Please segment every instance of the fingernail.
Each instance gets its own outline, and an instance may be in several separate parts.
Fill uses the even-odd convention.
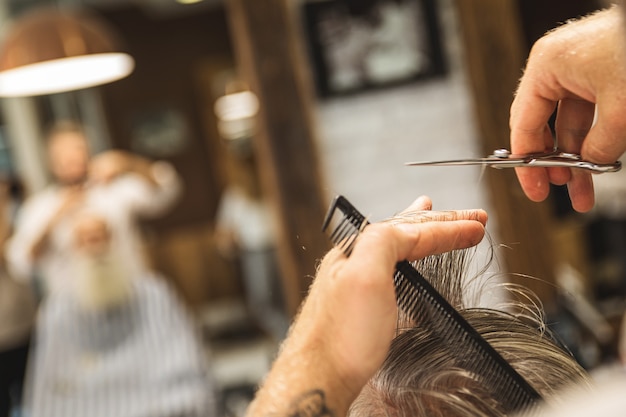
[[[418,207],[423,210],[430,210],[432,207],[432,202],[430,198],[427,196],[423,195],[419,197],[412,203],[411,207]]]

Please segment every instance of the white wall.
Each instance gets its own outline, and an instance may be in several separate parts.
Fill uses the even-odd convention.
[[[452,4],[449,0],[440,0],[442,22],[444,27],[444,38],[451,68],[448,77],[344,97],[328,99],[319,102],[317,118],[319,124],[320,150],[329,197],[342,193],[361,210],[376,220],[389,216],[404,208],[420,195],[425,194],[433,198],[435,209],[488,208],[480,167],[405,167],[404,163],[410,161],[484,156],[479,154],[473,110],[464,75],[458,30]]]
[[[437,209],[446,209],[487,207],[486,199],[479,167],[408,167],[403,164],[408,161],[459,158],[479,156],[471,109],[465,86],[457,76],[450,78],[321,103],[319,110],[320,147],[329,195],[343,194],[361,210],[378,219],[391,215],[405,207],[421,194],[430,195]]]

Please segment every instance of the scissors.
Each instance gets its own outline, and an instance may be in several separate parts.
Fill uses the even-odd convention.
[[[410,162],[404,164],[408,166],[422,166],[487,165],[496,168],[533,167],[562,167],[582,169],[598,173],[609,172],[616,172],[620,170],[622,165],[620,161],[608,164],[597,164],[583,159],[579,154],[562,152],[557,149],[545,152],[525,154],[512,154],[508,149],[497,149],[490,155],[484,158],[473,158],[454,160],[432,161]]]

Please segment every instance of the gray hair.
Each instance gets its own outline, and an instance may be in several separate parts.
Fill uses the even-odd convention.
[[[498,417],[506,415],[499,403],[479,384],[470,372],[455,365],[453,355],[430,330],[419,327],[407,317],[401,314],[397,335],[392,342],[387,358],[377,374],[369,381],[351,407],[348,416],[353,417],[413,417],[417,416],[440,417]],[[512,302],[514,308],[506,311],[483,308],[470,308],[465,305],[464,295],[468,281],[465,276],[467,262],[473,250],[462,250],[429,257],[417,263],[416,267],[431,283],[460,313],[518,372],[548,402],[556,397],[556,393],[571,384],[578,383],[589,384],[589,378],[586,372],[566,349],[560,345],[546,327],[540,302],[526,302],[537,299],[529,291],[517,285],[510,285],[511,292],[525,301]]]

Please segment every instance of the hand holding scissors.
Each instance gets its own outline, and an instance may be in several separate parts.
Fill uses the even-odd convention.
[[[621,168],[621,162],[617,161],[609,164],[599,164],[584,160],[579,154],[562,152],[557,149],[539,153],[522,154],[516,155],[505,149],[497,149],[490,155],[484,158],[471,158],[452,160],[409,162],[405,164],[409,166],[452,166],[477,165],[490,166],[496,168],[539,167],[560,167],[582,169],[597,173],[612,172],[618,172]]]

